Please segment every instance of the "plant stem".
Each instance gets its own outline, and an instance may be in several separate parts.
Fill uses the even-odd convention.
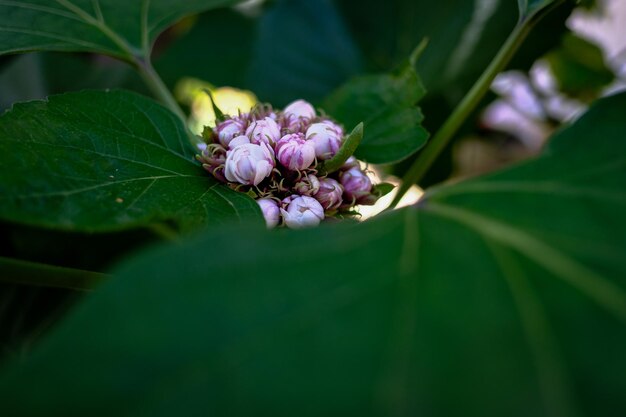
[[[493,81],[498,74],[503,71],[534,25],[544,13],[538,13],[525,19],[520,20],[490,64],[446,121],[415,160],[403,177],[401,184],[395,197],[388,209],[394,208],[412,185],[420,181],[433,164],[468,117],[474,110],[489,90]]]
[[[92,290],[95,286],[109,277],[108,275],[101,273],[51,265],[3,257],[0,257],[0,281],[7,282],[39,286],[63,288],[85,291]]]
[[[162,103],[170,110],[178,116],[185,126],[187,125],[186,116],[169,90],[153,67],[149,59],[150,58],[142,59],[136,58],[134,64],[138,71],[149,88]]]

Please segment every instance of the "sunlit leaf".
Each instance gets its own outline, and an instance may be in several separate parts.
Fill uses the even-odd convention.
[[[0,118],[0,152],[3,156],[0,172],[0,218],[20,223],[69,230],[102,231],[149,224],[160,221],[172,220],[185,229],[250,217],[259,218],[260,212],[255,202],[246,196],[219,184],[202,169],[194,159],[195,151],[190,145],[182,123],[169,111],[148,98],[123,91],[106,92],[84,92],[53,96],[49,100],[17,104]]]

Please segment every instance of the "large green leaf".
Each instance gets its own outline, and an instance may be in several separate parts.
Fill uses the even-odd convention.
[[[224,229],[175,247],[162,247],[128,262],[115,273],[119,276],[98,290],[25,361],[6,367],[0,385],[4,397],[0,407],[4,415],[37,416],[131,415],[170,416],[212,415],[331,416],[417,415],[426,416],[617,416],[626,413],[626,300],[625,223],[626,143],[623,139],[626,93],[604,100],[573,126],[556,135],[543,156],[500,173],[432,191],[418,206],[402,209],[361,224],[336,224],[305,231],[264,232],[260,229]]]
[[[443,89],[450,95],[461,96],[478,77],[496,53],[508,34],[514,27],[517,13],[510,1],[499,2],[493,1],[442,0],[438,2],[423,0],[391,0],[384,2],[373,0],[363,0],[357,8],[350,0],[339,0],[338,4],[344,16],[370,65],[379,70],[386,70],[400,63],[423,38],[429,38],[429,45],[418,63],[418,71],[431,95],[441,93]]]
[[[0,54],[40,50],[96,52],[127,59],[130,53],[142,56],[146,55],[153,41],[160,32],[185,15],[236,3],[238,0],[188,0],[184,1],[164,0],[31,0],[27,1],[15,0],[0,0]]]
[[[255,40],[254,33],[258,19],[254,19],[232,9],[221,9],[204,13],[197,18],[190,31],[170,44],[164,52],[156,57],[154,61],[155,68],[166,84],[173,88],[182,77],[194,77],[207,81],[216,86],[231,86],[241,88],[246,87],[246,79],[252,57],[252,46]]]
[[[20,223],[68,230],[101,231],[125,228],[171,219],[185,229],[248,217],[259,218],[260,212],[255,202],[244,194],[235,192],[219,184],[202,169],[194,159],[195,152],[189,143],[184,127],[175,115],[148,98],[124,91],[100,92],[93,91],[51,96],[49,100],[17,104],[0,118],[0,152],[3,156],[0,168],[0,218]]]
[[[364,137],[355,154],[359,159],[374,163],[387,163],[396,162],[409,156],[423,146],[429,135],[421,125],[423,116],[416,103],[425,95],[425,90],[411,63],[406,63],[393,73],[389,74],[362,76],[353,79],[338,89],[325,100],[323,107],[328,113],[349,128],[356,126],[359,122],[364,121]]]
[[[518,11],[514,0],[498,1],[443,0],[435,2],[427,0],[362,0],[356,8],[352,0],[337,0],[338,5],[369,66],[378,71],[385,71],[400,63],[423,38],[429,38],[429,45],[417,65],[417,69],[428,91],[427,103],[422,106],[428,118],[428,126],[436,127],[440,120],[432,114],[445,118],[487,67],[513,29],[518,18]],[[572,2],[567,6],[561,7],[535,29],[539,36],[531,35],[512,64],[515,68],[528,69],[536,59],[558,44],[561,35],[565,30],[564,21],[572,7]]]
[[[361,68],[360,55],[336,10],[332,0],[279,0],[263,14],[258,23],[252,63],[248,78],[249,86],[263,101],[268,101],[277,106],[282,106],[297,98],[303,98],[314,102],[318,102]]]

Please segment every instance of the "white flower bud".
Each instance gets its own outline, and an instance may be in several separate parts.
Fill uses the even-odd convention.
[[[340,148],[343,135],[343,131],[341,127],[330,121],[324,121],[324,122],[312,124],[307,130],[306,135],[306,139],[312,142],[315,148],[315,153],[318,159],[325,160],[332,158]]]
[[[224,147],[228,148],[230,141],[234,138],[243,134],[245,130],[245,124],[243,121],[236,118],[225,120],[216,126],[214,130],[217,135],[219,141]]]
[[[280,218],[280,209],[278,203],[274,200],[270,198],[261,198],[263,199],[256,200],[260,207],[265,219],[268,228],[271,229],[277,226]]]
[[[258,144],[263,142],[273,146],[280,138],[280,128],[273,118],[269,117],[266,117],[262,119],[252,122],[248,127],[245,133],[250,139],[251,143]]]
[[[264,144],[258,145],[249,143],[240,145],[228,151],[225,164],[225,176],[228,181],[251,185],[258,185],[262,180],[270,175],[275,165],[273,152],[270,147]]]
[[[303,100],[297,100],[286,107],[283,113],[284,117],[283,122],[284,127],[285,127],[293,133],[305,133],[308,126],[312,120],[316,116],[314,106]]]
[[[249,137],[244,135],[240,135],[232,139],[227,147],[231,150],[241,145],[251,143]]]
[[[295,229],[316,226],[324,219],[324,210],[318,201],[311,197],[305,196],[293,196],[289,199],[287,209],[280,209],[285,223],[290,228]]]
[[[282,165],[291,170],[302,170],[311,166],[315,159],[315,150],[313,144],[305,140],[303,133],[295,133],[283,136],[278,142],[276,146],[276,155],[278,160]]]

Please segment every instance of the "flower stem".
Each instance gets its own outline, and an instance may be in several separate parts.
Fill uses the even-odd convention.
[[[157,98],[170,110],[179,117],[186,127],[186,117],[184,113],[169,90],[153,67],[149,59],[135,59],[135,66],[146,84]]]
[[[402,178],[402,182],[394,199],[388,209],[394,208],[411,186],[421,180],[463,124],[467,118],[474,110],[489,90],[493,81],[498,74],[504,70],[533,27],[540,18],[553,8],[549,7],[539,12],[520,20],[490,64],[453,112],[414,161]],[[554,6],[562,2],[557,0]]]

